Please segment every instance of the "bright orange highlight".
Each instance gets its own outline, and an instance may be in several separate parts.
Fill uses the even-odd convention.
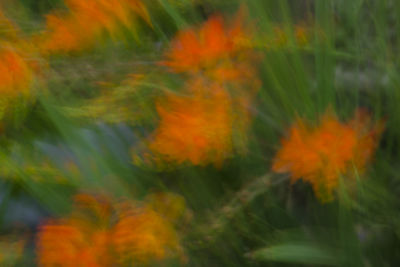
[[[179,163],[189,162],[195,165],[201,165],[211,163],[219,165],[232,151],[232,142],[231,138],[232,130],[232,117],[231,102],[228,93],[217,85],[212,85],[208,88],[204,85],[202,81],[197,81],[189,85],[193,93],[187,96],[170,95],[165,102],[157,104],[157,108],[160,118],[160,123],[149,146],[151,151],[162,156],[167,161]]]
[[[150,24],[150,18],[144,5],[138,0],[66,0],[66,4],[70,11],[70,14],[63,15],[57,14],[49,14],[47,17],[47,31],[43,37],[41,47],[44,52],[63,52],[76,51],[90,47],[95,43],[102,34],[106,33],[114,37],[114,36],[120,24],[130,28],[135,15],[142,17],[146,22]]]
[[[274,160],[272,168],[275,172],[289,172],[292,178],[292,182],[302,179],[312,184],[315,193],[320,200],[327,201],[333,199],[333,191],[338,185],[340,175],[350,174],[353,165],[359,170],[363,169],[372,156],[377,144],[377,140],[382,128],[381,124],[371,125],[369,117],[364,113],[360,112],[359,114],[363,114],[361,119],[346,123],[341,123],[334,115],[326,114],[322,119],[321,124],[317,127],[309,127],[303,120],[299,119],[296,125],[292,127],[288,138],[282,140],[282,147],[278,152]]]

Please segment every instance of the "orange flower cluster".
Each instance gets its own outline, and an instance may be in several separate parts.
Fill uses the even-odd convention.
[[[71,215],[67,218],[49,222],[40,228],[37,243],[38,262],[39,266],[83,266],[87,267],[118,266],[146,264],[182,253],[177,234],[174,229],[173,222],[159,213],[149,204],[138,205],[128,202],[123,202],[113,206],[107,199],[101,199],[86,195],[79,195],[76,200],[76,205]]]
[[[300,119],[290,130],[289,138],[282,140],[282,147],[278,152],[274,160],[272,168],[275,171],[280,173],[289,172],[292,178],[292,182],[302,179],[312,184],[315,193],[321,201],[330,201],[333,197],[333,191],[338,185],[340,176],[349,174],[353,166],[361,171],[371,157],[376,147],[378,138],[383,128],[381,123],[373,125],[368,115],[364,112],[360,110],[354,120],[347,123],[341,123],[334,115],[326,114],[322,119],[321,124],[317,127],[310,127]]]
[[[40,42],[41,49],[45,52],[64,52],[77,51],[89,47],[95,43],[101,35],[105,33],[114,36],[119,26],[123,25],[130,28],[135,15],[138,15],[150,24],[150,18],[144,5],[138,0],[66,0],[66,4],[70,11],[70,14],[63,15],[57,14],[49,14],[47,17],[47,31]]]
[[[231,134],[232,130],[232,116],[231,103],[228,95],[226,91],[215,84],[212,84],[207,95],[205,91],[203,81],[197,81],[189,85],[193,92],[188,96],[182,96],[172,95],[167,98],[166,103],[162,104],[158,103],[157,108],[161,120],[152,140],[149,147],[152,151],[163,156],[166,160],[181,163],[188,161],[195,165],[212,163],[219,164],[232,152]]]
[[[239,12],[232,26],[226,27],[221,16],[212,16],[198,29],[189,29],[179,32],[173,41],[171,47],[166,53],[167,60],[161,63],[175,72],[189,74],[190,78],[185,87],[184,96],[170,95],[162,102],[158,102],[157,109],[160,119],[160,123],[154,134],[149,146],[150,150],[155,154],[160,155],[163,160],[180,164],[186,162],[196,165],[214,164],[218,166],[237,148],[237,143],[243,146],[244,133],[247,129],[249,124],[249,114],[246,110],[252,99],[259,85],[251,59],[251,55],[244,44],[247,37],[243,30],[243,7]],[[246,86],[250,90],[243,90]],[[234,140],[234,136],[241,140]]]

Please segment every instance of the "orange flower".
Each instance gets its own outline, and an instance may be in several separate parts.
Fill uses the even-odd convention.
[[[278,152],[274,160],[272,169],[276,172],[291,172],[292,182],[302,179],[312,184],[315,194],[323,201],[327,201],[333,198],[332,192],[338,185],[338,180],[340,176],[350,172],[353,165],[360,170],[363,169],[375,150],[379,134],[382,130],[382,125],[378,124],[371,126],[370,121],[368,116],[364,114],[363,119],[344,124],[340,122],[332,115],[326,114],[322,119],[322,123],[317,127],[310,127],[300,119],[290,130],[289,138],[282,140],[282,147]]]
[[[104,266],[111,266],[106,258],[107,246],[108,245],[106,233],[100,231],[94,232],[90,229],[85,229],[81,222],[77,221],[65,221],[67,222],[49,223],[41,228],[39,233],[38,244],[39,266],[83,266],[97,267]]]
[[[37,242],[38,266],[67,266],[97,267],[106,266],[120,266],[116,264],[136,263],[145,264],[155,260],[161,260],[182,253],[177,234],[173,226],[173,221],[154,210],[151,205],[146,204],[124,202],[114,206],[107,198],[98,198],[88,195],[78,195],[75,199],[76,203],[69,217],[63,219],[51,221],[41,227],[38,234]],[[174,204],[174,198],[170,204]]]
[[[13,50],[9,49],[3,49],[0,53],[0,97],[12,97],[23,94],[28,94],[31,85],[33,81],[33,73],[31,69],[25,60],[20,54]]]
[[[226,91],[215,84],[205,90],[205,86],[202,81],[198,81],[189,84],[192,91],[189,96],[181,96],[173,95],[169,96],[163,104],[158,103],[157,108],[160,118],[160,123],[149,146],[151,151],[162,156],[168,161],[179,163],[187,161],[195,165],[199,165],[211,163],[220,164],[230,154],[232,149],[231,136],[232,129],[231,102]]]
[[[88,0],[84,1],[78,0],[66,0],[66,4],[71,13],[66,15],[54,14],[47,15],[47,31],[40,41],[43,52],[64,52],[75,51],[87,48],[93,45],[104,32],[113,36],[120,24],[128,27],[132,27],[133,14],[137,14],[150,24],[150,18],[143,4],[138,0]]]
[[[181,251],[177,234],[170,222],[151,209],[147,208],[138,209],[134,207],[131,207],[121,212],[119,221],[115,226],[112,233],[112,243],[115,249],[118,258],[120,262],[125,264],[129,262],[136,263],[142,263],[165,259],[166,257]]]
[[[106,199],[101,199],[86,195],[78,195],[75,199],[75,207],[72,214],[69,218],[49,222],[40,228],[37,241],[39,266],[88,266],[92,267],[111,266],[111,258],[107,220],[111,214],[105,212],[109,206]]]
[[[233,53],[237,51],[241,48],[240,42],[245,38],[238,18],[232,28],[225,28],[223,24],[223,20],[221,16],[214,16],[209,18],[200,29],[198,33],[193,29],[189,29],[179,32],[178,34],[172,42],[171,49],[166,53],[167,61],[162,63],[176,72],[198,71],[203,68],[207,68],[211,67],[221,60],[231,57]]]
[[[65,52],[69,51],[78,50],[82,47],[86,47],[88,43],[92,43],[92,38],[91,34],[87,33],[81,37],[81,34],[76,32],[76,28],[79,28],[72,21],[68,21],[55,15],[48,15],[46,19],[46,26],[49,32],[45,35],[43,43],[41,44],[41,48],[46,52],[54,52],[61,51]],[[82,28],[82,32],[87,31],[83,30]],[[88,40],[85,39],[88,38]]]

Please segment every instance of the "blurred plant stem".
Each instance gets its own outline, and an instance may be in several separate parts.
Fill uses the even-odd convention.
[[[217,238],[219,234],[223,232],[230,220],[231,220],[237,215],[256,198],[270,190],[270,188],[283,182],[288,180],[290,176],[284,176],[278,177],[270,173],[267,173],[255,179],[251,183],[244,185],[242,189],[235,194],[230,201],[218,209],[211,213],[210,218],[203,224],[201,224],[196,232],[202,237],[201,241],[199,245],[213,241]]]

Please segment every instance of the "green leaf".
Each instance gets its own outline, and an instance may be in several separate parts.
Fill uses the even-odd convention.
[[[268,247],[257,250],[248,254],[249,257],[255,260],[266,261],[284,262],[288,263],[311,264],[316,264],[332,266],[339,266],[339,260],[337,256],[331,250],[323,248],[314,244],[304,243],[286,243],[282,244]]]

